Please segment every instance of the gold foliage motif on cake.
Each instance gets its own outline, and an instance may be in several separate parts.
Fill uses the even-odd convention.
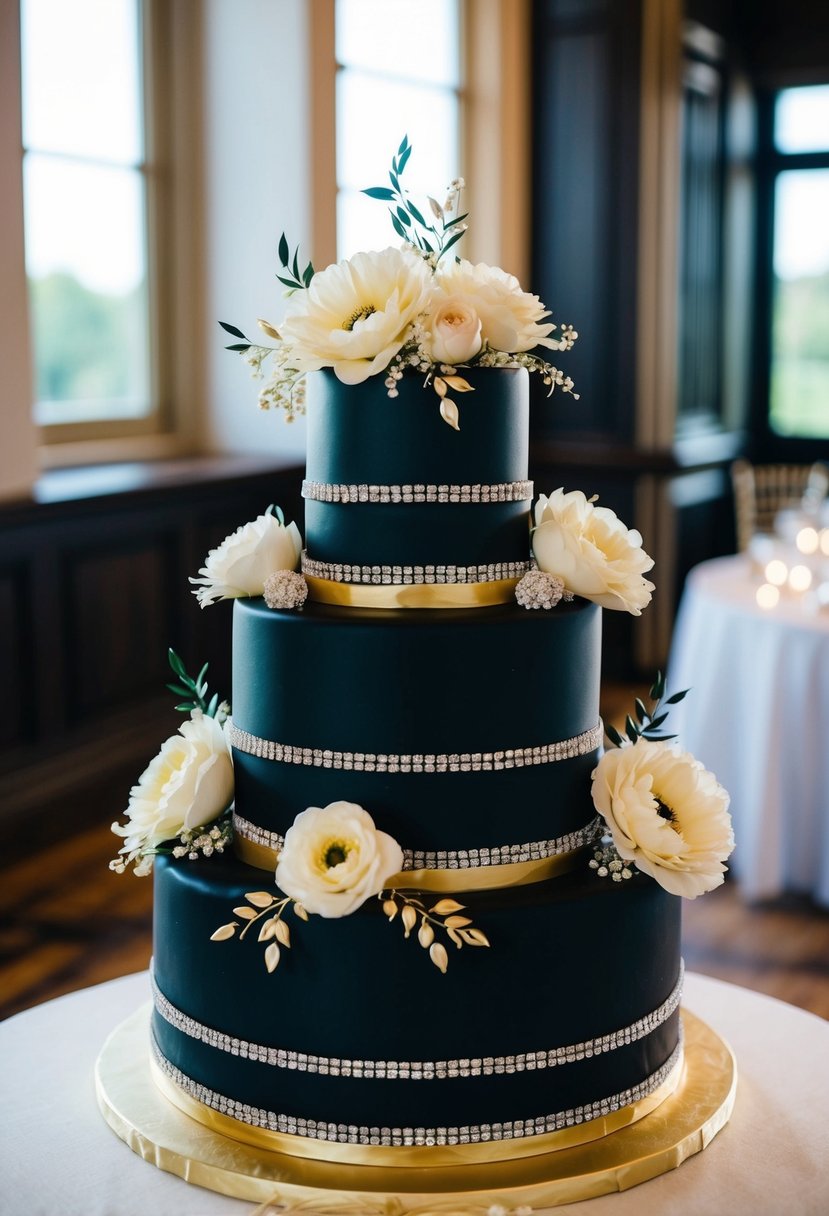
[[[436,930],[445,932],[449,940],[460,950],[464,945],[486,947],[490,944],[485,934],[473,925],[471,918],[460,914],[465,911],[465,906],[450,898],[443,898],[430,907],[415,895],[394,889],[381,893],[383,912],[391,923],[399,913],[404,932],[404,938],[408,939],[418,924],[417,939],[421,947],[429,952],[430,961],[445,975],[448,966],[449,956],[445,945],[436,939]]]
[[[301,920],[307,920],[307,913],[301,905],[287,897],[279,899],[265,890],[245,894],[248,905],[241,905],[233,908],[233,915],[238,918],[218,927],[211,936],[210,941],[224,941],[235,937],[239,922],[243,922],[239,936],[241,941],[254,924],[259,924],[258,942],[265,943],[264,960],[268,972],[272,973],[278,965],[281,957],[281,947],[291,949],[290,927],[282,917],[292,903],[294,912]]]

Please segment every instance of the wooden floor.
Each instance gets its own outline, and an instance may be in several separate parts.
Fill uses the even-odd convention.
[[[145,968],[150,958],[152,882],[130,874],[115,875],[106,868],[119,843],[108,828],[126,804],[128,791],[137,774],[129,771],[90,788],[60,807],[64,823],[78,825],[65,839],[54,841],[11,841],[4,849],[6,861],[0,884],[0,1017],[5,1017],[63,993]],[[746,906],[734,882],[684,905],[684,951],[688,968],[773,995],[829,1019],[829,915],[795,899],[764,906]],[[617,719],[621,697],[612,690],[605,707],[605,719]],[[50,807],[50,822],[54,822],[55,807]]]

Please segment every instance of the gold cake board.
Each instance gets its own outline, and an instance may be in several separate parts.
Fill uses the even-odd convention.
[[[207,1129],[180,1111],[161,1094],[151,1078],[149,1046],[150,1004],[135,1012],[112,1032],[95,1065],[98,1104],[109,1126],[137,1154],[162,1169],[215,1192],[266,1205],[283,1212],[317,1210],[361,1216],[419,1214],[485,1213],[495,1204],[510,1210],[524,1206],[537,1210],[625,1190],[678,1167],[687,1158],[704,1149],[729,1120],[736,1094],[736,1063],[731,1049],[710,1027],[685,1009],[682,1014],[685,1033],[685,1065],[678,1089],[655,1110],[636,1123],[596,1141],[517,1160],[434,1168],[400,1168],[344,1164],[301,1158],[249,1146]]]

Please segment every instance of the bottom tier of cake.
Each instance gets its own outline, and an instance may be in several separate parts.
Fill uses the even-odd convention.
[[[579,1128],[586,1140],[647,1113],[677,1083],[682,1062],[678,1007],[681,983],[679,901],[643,875],[616,884],[586,868],[546,882],[505,890],[463,894],[464,914],[488,937],[490,948],[449,945],[449,968],[441,974],[418,942],[415,929],[406,940],[399,915],[390,924],[377,899],[340,920],[286,916],[291,938],[273,973],[265,966],[260,924],[250,923],[251,895],[263,894],[263,873],[226,856],[205,861],[184,862],[161,858],[156,865],[153,1050],[159,1075],[190,1098],[208,1123],[218,1115],[225,1133],[260,1143],[270,1135],[278,1148],[341,1159],[356,1145],[388,1160],[389,1149],[452,1147],[454,1159],[484,1151],[489,1159],[542,1151],[552,1134]],[[232,936],[212,936],[237,921]]]

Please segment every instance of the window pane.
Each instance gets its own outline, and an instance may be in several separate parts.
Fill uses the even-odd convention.
[[[141,157],[138,0],[26,0],[21,0],[23,99],[23,138],[25,147],[123,163],[137,163]]]
[[[829,226],[825,220],[829,212],[829,170],[805,170],[780,173],[776,186],[774,254],[775,290],[772,337],[771,424],[779,434],[807,438],[829,437]]]
[[[94,166],[31,153],[24,160],[25,231],[37,392],[36,420],[41,424],[145,415],[149,409],[148,349],[143,177],[135,170]]]
[[[336,0],[336,54],[338,63],[366,69],[392,77],[434,82],[452,86],[459,85],[458,0]]]
[[[795,88],[783,90],[778,96],[775,108],[775,142],[778,149],[785,153],[820,151],[829,149],[829,85],[820,85]]]

